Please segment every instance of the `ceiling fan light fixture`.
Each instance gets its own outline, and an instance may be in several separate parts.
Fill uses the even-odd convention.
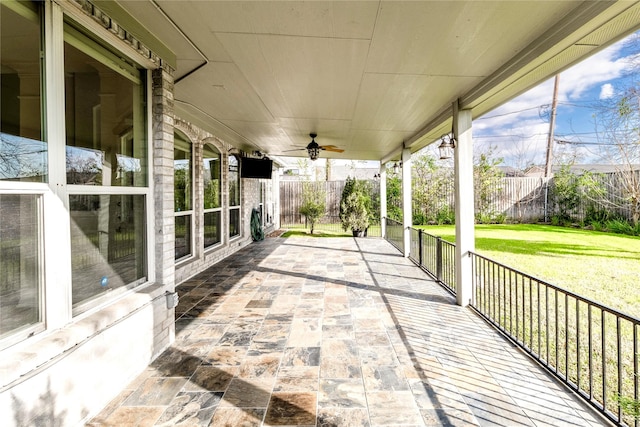
[[[315,142],[315,138],[318,134],[312,133],[310,135],[312,139],[312,140],[306,147],[310,160],[314,161],[318,158],[320,151],[320,145]]]

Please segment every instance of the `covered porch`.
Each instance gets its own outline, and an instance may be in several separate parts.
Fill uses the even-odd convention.
[[[227,425],[366,426],[391,425],[494,425],[513,426],[569,425],[582,426],[607,424],[596,414],[468,308],[457,305],[454,297],[385,240],[378,238],[270,238],[252,244],[176,287],[181,299],[176,311],[176,342],[87,425]]]

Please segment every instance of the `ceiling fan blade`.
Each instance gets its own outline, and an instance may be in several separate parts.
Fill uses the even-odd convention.
[[[321,146],[321,149],[328,151],[330,151],[340,153],[344,152],[344,149],[341,149],[337,147],[334,145],[324,145],[326,146]]]
[[[298,149],[294,149],[281,151],[281,152],[285,153],[283,152],[288,152],[297,151],[306,150],[306,148],[296,148]]]

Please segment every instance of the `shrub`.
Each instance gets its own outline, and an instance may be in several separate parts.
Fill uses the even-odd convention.
[[[445,206],[439,210],[436,214],[436,222],[440,225],[447,225],[455,223],[455,212],[450,206]]]
[[[606,228],[611,232],[619,234],[636,235],[636,231],[634,227],[629,222],[622,220],[611,220],[606,222]]]
[[[299,213],[305,217],[310,227],[310,234],[313,234],[315,224],[319,218],[324,215],[326,207],[326,194],[320,187],[308,182],[303,183],[302,203],[299,209]]]
[[[346,181],[345,186],[342,193],[340,207],[340,218],[343,230],[347,231],[351,229],[355,236],[359,232],[364,232],[369,226],[372,215],[372,203],[369,190],[366,182],[357,180],[349,177]]]

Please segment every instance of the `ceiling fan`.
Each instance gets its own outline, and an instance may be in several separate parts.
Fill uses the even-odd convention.
[[[304,148],[299,150],[307,150],[310,159],[315,160],[318,158],[320,150],[330,151],[340,153],[344,152],[344,150],[339,148],[334,145],[326,145],[322,146],[318,144],[315,140],[318,134],[314,133],[310,133],[309,135],[312,139],[310,143]],[[298,151],[296,150],[288,150],[291,151]]]

